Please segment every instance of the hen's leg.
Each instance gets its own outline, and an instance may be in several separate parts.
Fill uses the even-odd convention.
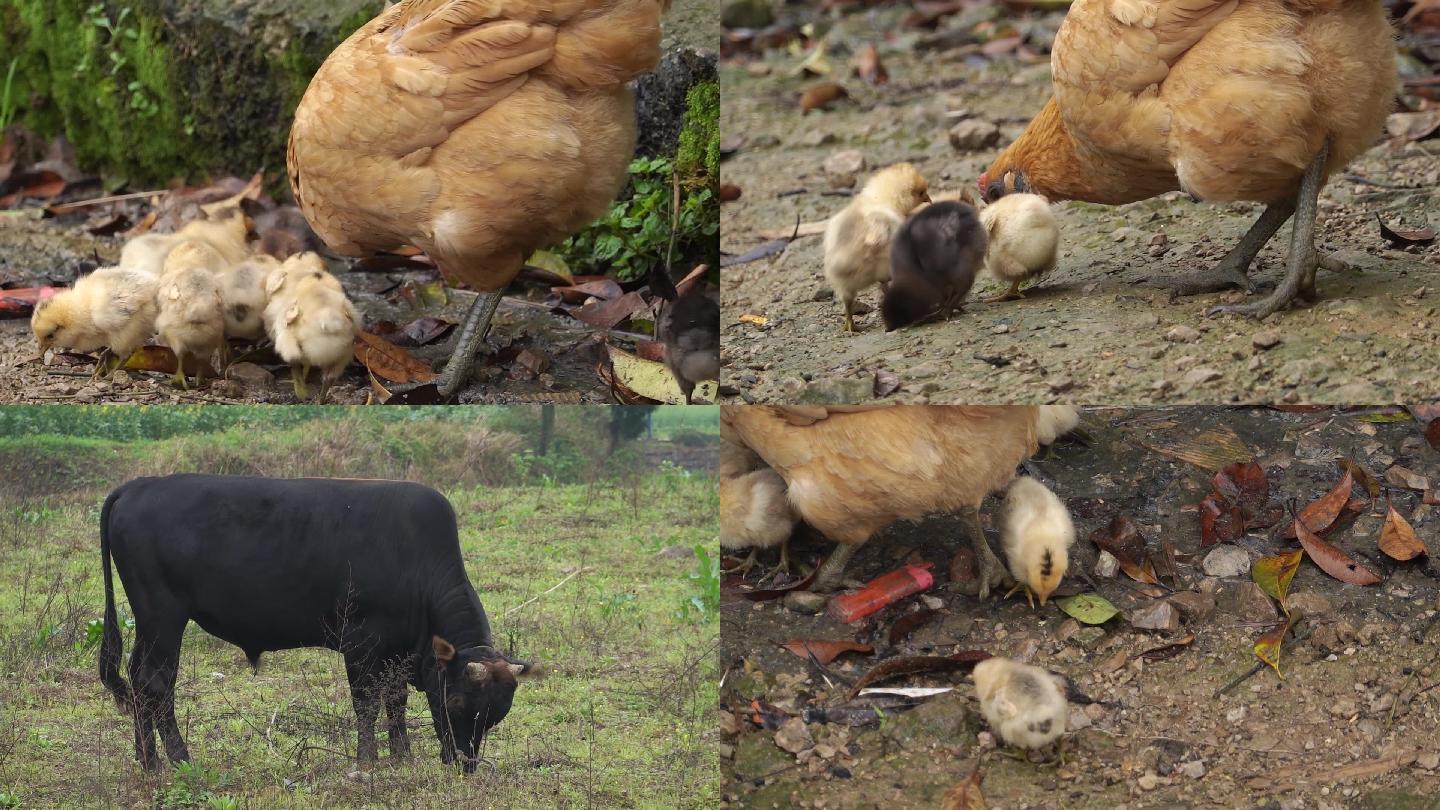
[[[824,593],[836,590],[839,586],[846,566],[849,560],[858,548],[860,544],[839,543],[831,554],[817,572],[814,582],[810,585],[810,590],[815,592]]]
[[[1285,279],[1270,296],[1252,304],[1216,306],[1207,311],[1207,315],[1228,312],[1262,319],[1275,312],[1288,306],[1297,294],[1304,292],[1308,295],[1314,295],[1313,282],[1318,259],[1314,244],[1314,236],[1319,194],[1325,182],[1324,168],[1328,159],[1329,144],[1328,137],[1322,144],[1319,152],[1307,169],[1302,179],[1297,199]]]
[[[434,382],[442,396],[450,397],[460,390],[468,379],[475,357],[484,341],[494,314],[502,298],[500,291],[491,293],[481,293],[468,312],[456,341],[454,350],[443,372]]]
[[[962,512],[976,560],[977,576],[973,584],[962,589],[965,593],[972,593],[982,600],[988,598],[991,589],[1000,587],[1012,580],[1003,565],[990,549],[987,542],[979,518],[978,507],[966,507]]]
[[[744,561],[737,565],[731,568],[721,570],[721,574],[740,574],[742,577],[746,575],[754,568],[758,561],[758,549],[752,546],[750,553]]]
[[[1169,286],[1175,296],[1185,296],[1218,291],[1232,287],[1238,287],[1254,293],[1254,285],[1246,274],[1249,267],[1259,252],[1291,216],[1295,208],[1293,199],[1269,205],[1232,250],[1214,268],[1174,281]]]

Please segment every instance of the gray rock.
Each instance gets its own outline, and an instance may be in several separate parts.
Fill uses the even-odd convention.
[[[273,390],[275,379],[272,374],[260,366],[252,363],[244,362],[231,365],[226,372],[226,378],[235,383],[243,390],[250,393]]]
[[[1318,616],[1329,614],[1332,608],[1328,599],[1318,593],[1309,591],[1287,594],[1286,602],[1292,611],[1297,611],[1306,616]]]
[[[1178,630],[1180,626],[1180,619],[1178,611],[1167,601],[1159,601],[1130,612],[1127,617],[1132,626],[1139,629],[1170,631]]]
[[[864,171],[867,164],[864,154],[858,150],[843,150],[833,154],[824,162],[824,170],[830,183],[837,187],[849,187],[854,185],[860,173]]]
[[[958,151],[973,151],[993,147],[999,142],[1001,134],[998,125],[981,119],[969,118],[956,123],[949,131],[949,140],[952,147]]]
[[[1095,576],[1101,578],[1107,578],[1114,577],[1119,569],[1119,561],[1114,555],[1107,551],[1102,550],[1099,554],[1098,558],[1093,570]]]
[[[717,54],[712,51],[681,47],[664,53],[655,71],[638,79],[634,84],[638,135],[637,154],[649,157],[675,155],[687,105],[687,94],[695,84],[717,81]]]
[[[1283,341],[1280,332],[1274,329],[1270,329],[1255,333],[1252,337],[1252,344],[1256,349],[1266,350],[1274,347],[1278,345]]]
[[[1204,559],[1203,569],[1207,575],[1222,578],[1238,576],[1250,572],[1250,560],[1249,555],[1244,549],[1228,544],[1222,544],[1211,550]]]
[[[1237,616],[1240,620],[1250,622],[1272,622],[1278,619],[1279,614],[1273,600],[1254,582],[1241,582],[1229,593],[1226,602],[1227,611]]]
[[[824,595],[808,591],[793,591],[786,595],[783,601],[786,608],[795,612],[807,615],[817,615],[825,609],[827,599]]]
[[[874,387],[874,377],[846,378],[819,380],[805,384],[796,398],[800,404],[854,404],[867,402],[873,399]]]
[[[1194,591],[1188,591],[1175,594],[1169,598],[1169,602],[1176,607],[1187,621],[1193,624],[1202,622],[1210,617],[1216,609],[1216,601],[1213,595]]]
[[[1198,341],[1201,337],[1200,331],[1192,327],[1185,325],[1178,325],[1173,327],[1166,333],[1165,338],[1168,341],[1178,343],[1192,343]]]

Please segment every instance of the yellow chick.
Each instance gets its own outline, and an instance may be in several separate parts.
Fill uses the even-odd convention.
[[[177,367],[174,377],[175,384],[183,388],[189,388],[183,365],[188,357],[197,360],[196,385],[202,385],[205,369],[210,366],[212,355],[224,347],[225,315],[217,275],[225,265],[225,258],[207,242],[187,240],[176,245],[166,258],[157,296],[158,310],[155,326],[165,344],[171,348],[177,359]]]
[[[1060,677],[1044,669],[1004,658],[992,657],[975,665],[973,678],[982,713],[991,729],[1007,744],[1029,749],[1041,748],[1055,741],[1065,732],[1068,715],[1068,705]]]
[[[1058,224],[1047,200],[1039,195],[1019,193],[1006,195],[992,202],[980,211],[980,218],[989,236],[984,268],[997,280],[1009,285],[1008,290],[999,296],[987,299],[987,303],[1025,298],[1019,287],[1026,281],[1039,278],[1052,270],[1055,266],[1059,240]]]
[[[853,315],[855,299],[860,292],[875,284],[886,284],[890,278],[890,247],[893,236],[909,213],[929,200],[927,183],[912,164],[902,163],[882,169],[869,179],[858,195],[840,212],[829,220],[824,235],[824,276],[843,306],[845,331],[854,332]]]
[[[164,261],[177,242],[174,234],[146,234],[128,241],[122,249],[118,266],[124,269],[144,272],[157,277],[163,272]]]
[[[323,261],[317,253],[306,252],[291,256],[272,268],[267,276],[265,288],[267,296],[270,302],[282,301],[291,295],[301,279],[314,278],[320,281],[326,286],[338,292],[344,292],[339,280],[327,271]],[[275,318],[284,311],[284,306],[276,306],[274,314]],[[268,324],[273,315],[267,311],[266,318]]]
[[[317,401],[323,403],[329,386],[338,378],[353,357],[353,343],[360,326],[360,318],[353,305],[338,287],[338,283],[326,272],[323,278],[312,275],[301,277],[284,299],[271,299],[266,312],[266,323],[275,342],[276,351],[292,368],[292,378],[297,398],[306,398],[305,379],[313,366],[321,369],[321,386]],[[272,319],[271,312],[278,313]]]
[[[225,266],[234,265],[244,260],[248,255],[249,222],[238,206],[208,218],[194,220],[182,227],[175,235],[177,243],[188,240],[204,242],[218,252],[225,259]]]
[[[789,571],[788,542],[799,519],[787,497],[785,480],[771,468],[766,468],[731,477],[722,477],[720,481],[720,546],[732,550],[751,548],[750,555],[742,564],[726,573],[745,573],[755,566],[758,550],[779,545],[781,549],[778,570]]]
[[[1001,536],[1008,567],[1017,584],[1011,593],[1023,587],[1032,606],[1034,597],[1038,597],[1042,607],[1060,583],[1068,567],[1068,549],[1075,541],[1075,529],[1070,515],[1058,497],[1040,482],[1030,477],[1019,477],[1010,485],[1003,506],[1001,518]]]
[[[264,315],[269,298],[266,288],[269,276],[281,263],[267,255],[257,255],[232,267],[219,277],[220,290],[225,312],[225,336],[254,341],[264,338],[266,333]]]
[[[99,269],[77,280],[71,289],[62,291],[38,303],[32,315],[31,324],[41,355],[52,348],[86,352],[108,347],[117,367],[155,333],[157,279],[149,273],[113,267]],[[96,365],[96,376],[106,370],[107,364],[103,362]]]
[[[1075,407],[1066,405],[1040,405],[1038,409],[1036,421],[1037,438],[1040,446],[1048,446],[1054,443],[1061,437],[1072,432],[1079,425],[1080,417],[1079,411]]]

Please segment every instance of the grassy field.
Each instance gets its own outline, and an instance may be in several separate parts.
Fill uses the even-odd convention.
[[[717,697],[718,585],[710,552],[717,535],[713,445],[696,447],[716,430],[713,409],[707,419],[657,412],[656,434],[686,433],[686,442],[638,440],[602,460],[596,418],[581,411],[560,413],[555,448],[564,465],[531,457],[528,415],[476,411],[469,420],[428,416],[392,421],[335,410],[270,432],[248,419],[192,436],[127,441],[37,433],[0,436],[0,595],[0,807],[439,807],[444,806],[693,807],[719,803],[713,710]],[[423,695],[411,693],[409,725],[416,755],[408,762],[390,762],[384,752],[378,766],[361,768],[354,762],[355,725],[340,655],[323,649],[267,653],[253,675],[239,650],[189,627],[177,687],[177,714],[195,760],[192,765],[146,775],[133,760],[130,720],[118,712],[95,676],[95,647],[103,601],[98,552],[98,512],[108,489],[130,477],[174,471],[410,478],[438,487],[456,507],[467,568],[503,647],[548,665],[550,677],[520,685],[513,710],[488,739],[485,755],[493,764],[466,778],[442,766]]]

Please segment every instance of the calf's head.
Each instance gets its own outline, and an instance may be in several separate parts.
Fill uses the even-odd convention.
[[[435,635],[432,639],[433,664],[427,667],[424,682],[441,743],[444,761],[451,764],[458,753],[467,773],[475,770],[477,749],[485,733],[507,715],[520,677],[538,677],[541,673],[538,665],[528,662],[511,660],[492,647],[484,646],[457,648],[441,637]]]

